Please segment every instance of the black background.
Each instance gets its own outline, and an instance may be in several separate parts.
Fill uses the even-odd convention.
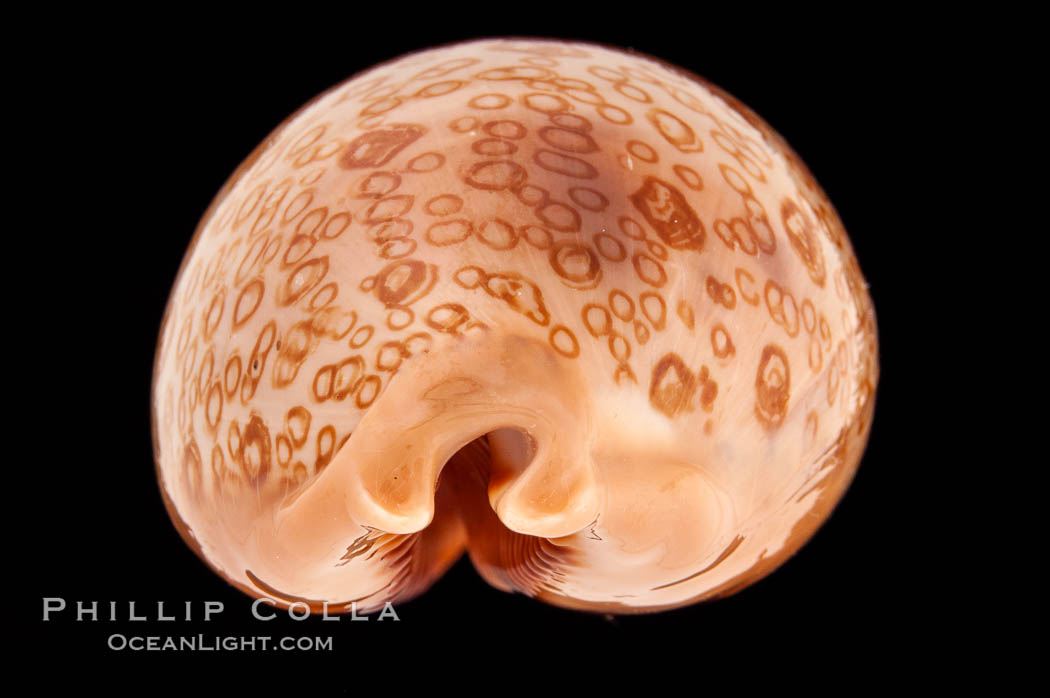
[[[964,50],[940,45],[931,26],[862,15],[760,17],[750,10],[722,16],[685,8],[653,20],[612,11],[553,15],[438,13],[414,19],[400,6],[369,14],[326,17],[303,5],[268,19],[204,28],[162,16],[150,18],[89,16],[46,27],[30,60],[37,89],[28,103],[37,116],[29,132],[42,173],[26,183],[41,200],[25,229],[49,270],[22,269],[37,282],[22,289],[37,310],[11,342],[32,368],[14,379],[33,383],[15,426],[21,450],[17,477],[29,479],[13,496],[24,512],[17,537],[26,569],[11,573],[29,588],[13,603],[34,639],[22,648],[54,658],[99,660],[95,669],[158,659],[105,648],[109,634],[334,635],[334,653],[280,655],[280,665],[310,663],[314,672],[348,675],[362,656],[429,667],[514,663],[522,646],[555,658],[592,656],[601,645],[623,651],[685,649],[689,671],[724,671],[729,659],[797,652],[820,663],[840,654],[914,658],[927,638],[945,631],[936,618],[945,590],[927,521],[918,515],[933,468],[922,432],[941,426],[923,391],[933,377],[921,345],[941,330],[915,308],[931,279],[926,243],[939,215],[926,187],[939,164],[935,130]],[[857,477],[831,518],[798,554],[768,578],[727,599],[660,614],[611,618],[565,611],[491,589],[462,560],[422,598],[399,606],[400,622],[253,621],[248,599],[206,568],[180,539],[165,512],[154,478],[150,433],[150,373],[162,312],[183,253],[201,215],[233,169],[278,123],[315,95],[379,61],[438,43],[499,35],[576,38],[633,48],[692,70],[737,96],[780,132],[808,164],[843,218],[874,300],[879,326],[882,373],[871,440]],[[213,623],[74,622],[69,611],[47,624],[40,620],[44,596],[117,603],[123,618],[130,600],[152,617],[160,599],[177,608],[192,599],[197,619],[205,600],[224,601],[226,611]],[[184,666],[232,661],[230,652],[163,657]]]

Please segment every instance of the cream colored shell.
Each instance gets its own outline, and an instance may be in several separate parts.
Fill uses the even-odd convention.
[[[668,608],[736,590],[769,572],[813,533],[849,484],[867,437],[877,373],[874,312],[847,237],[831,205],[790,149],[753,113],[717,89],[653,59],[589,44],[484,39],[413,54],[368,71],[327,92],[276,130],[232,177],[202,221],[171,295],[157,353],[153,401],[157,470],[170,512],[186,539],[220,574],[250,594],[289,603],[366,610],[421,594],[465,549],[489,583],[568,607],[620,612]]]

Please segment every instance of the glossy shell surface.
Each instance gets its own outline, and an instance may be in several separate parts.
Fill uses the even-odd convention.
[[[823,192],[784,141],[746,107],[699,79],[653,59],[596,45],[493,38],[407,55],[354,77],[318,98],[279,127],[233,175],[202,220],[170,297],[156,357],[153,398],[155,454],[164,501],[183,536],[214,569],[246,592],[284,604],[370,609],[419,595],[465,551],[489,583],[566,607],[612,612],[656,611],[730,593],[767,574],[811,536],[849,485],[868,436],[878,370],[874,310],[847,235]]]

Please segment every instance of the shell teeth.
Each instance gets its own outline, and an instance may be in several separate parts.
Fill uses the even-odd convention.
[[[398,593],[400,599],[426,587],[457,558],[469,535],[471,551],[478,546],[480,565],[502,579],[504,586],[532,594],[548,592],[558,584],[561,555],[541,542],[543,538],[569,535],[588,527],[597,517],[598,486],[590,449],[589,413],[578,378],[548,349],[518,337],[491,332],[472,339],[459,338],[441,351],[409,359],[318,477],[279,509],[276,522],[277,550],[300,552],[299,559],[330,559],[331,563],[311,566],[311,570],[270,570],[271,577],[298,580],[311,576],[314,589],[330,589],[370,569],[387,583],[370,595]]]
[[[570,563],[571,551],[556,546],[543,537],[520,533],[512,530],[502,522],[488,500],[488,480],[483,476],[485,468],[484,463],[489,457],[491,439],[479,439],[456,454],[447,467],[447,478],[455,484],[458,507],[466,523],[470,556],[477,570],[488,582],[501,589],[520,592],[532,596],[556,592],[563,583]]]

